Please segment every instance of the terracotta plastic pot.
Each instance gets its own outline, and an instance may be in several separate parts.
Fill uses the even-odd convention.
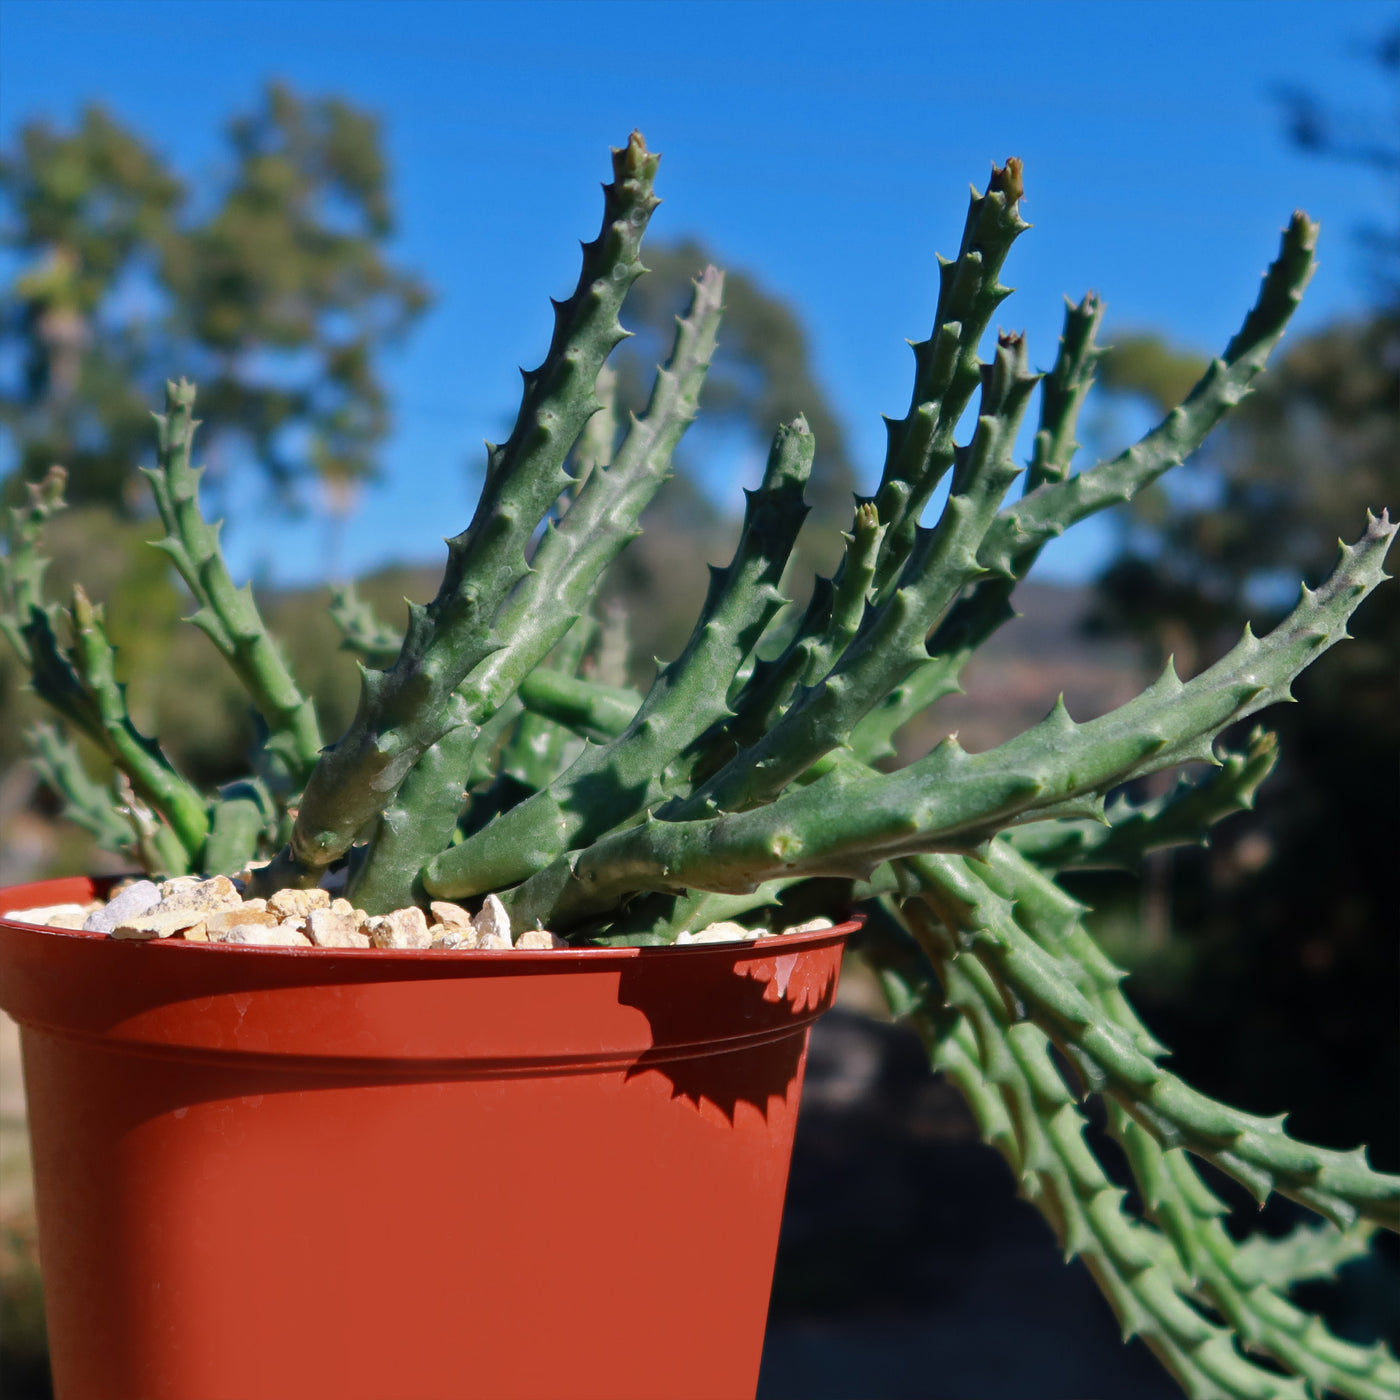
[[[854,926],[756,943],[653,949],[477,953],[333,951],[120,941],[0,921],[0,1003],[21,1025],[53,1372],[58,1400],[444,1400],[751,1396],[755,1389],[809,1027],[835,996],[844,937]],[[75,878],[0,892],[0,911],[91,897],[93,882]]]

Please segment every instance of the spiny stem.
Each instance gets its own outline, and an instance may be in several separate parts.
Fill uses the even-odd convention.
[[[638,256],[642,234],[658,201],[652,191],[657,161],[636,132],[625,148],[614,153],[614,181],[605,190],[604,224],[598,239],[586,246],[579,284],[570,300],[556,307],[555,335],[542,367],[524,376],[524,394],[514,430],[506,444],[489,450],[484,487],[471,526],[449,542],[449,559],[437,597],[425,608],[412,608],[402,649],[390,672],[363,672],[360,705],[348,731],[317,765],[303,795],[291,843],[260,882],[264,886],[313,882],[392,801],[405,777],[428,747],[461,724],[480,721],[468,699],[455,693],[470,673],[501,646],[493,626],[500,605],[529,570],[525,551],[533,532],[569,481],[562,468],[566,456],[598,405],[594,387],[605,359],[625,334],[616,318],[627,289],[643,269]],[[526,673],[552,646],[568,622],[560,618],[557,631],[524,668]]]
[[[329,615],[342,636],[341,648],[357,654],[366,665],[381,669],[392,664],[402,645],[402,635],[379,620],[372,607],[359,596],[353,584],[346,584],[333,589],[329,606]]]
[[[192,442],[198,422],[193,416],[196,388],[184,379],[166,384],[166,415],[156,415],[159,447],[157,468],[146,470],[166,534],[156,545],[169,556],[199,607],[191,620],[208,636],[243,685],[269,732],[265,747],[285,764],[293,789],[301,789],[321,753],[322,741],[314,704],[298,688],[254,601],[251,585],[235,588],[221,553],[218,523],[208,524],[200,511],[198,491],[201,472],[191,465]]]
[[[1041,869],[1135,867],[1146,854],[1183,845],[1207,845],[1211,828],[1224,818],[1252,807],[1258,787],[1272,771],[1279,757],[1277,736],[1258,727],[1251,733],[1245,752],[1224,754],[1218,767],[1195,781],[1181,776],[1175,790],[1136,807],[1123,797],[1106,810],[1106,823],[1069,820],[1033,824],[1011,830],[1005,837],[1016,850],[1032,858]]]
[[[1083,1139],[1086,1121],[1055,1066],[1046,1036],[1033,1025],[1014,1022],[996,986],[916,901],[906,904],[901,918],[918,934],[919,950],[903,948],[904,928],[882,929],[878,918],[864,955],[880,973],[892,1002],[923,1039],[933,1062],[968,1100],[984,1137],[1009,1163],[1021,1192],[1054,1228],[1067,1258],[1082,1257],[1117,1316],[1125,1336],[1140,1335],[1194,1400],[1271,1400],[1285,1396],[1305,1400],[1302,1385],[1261,1368],[1240,1354],[1233,1331],[1207,1320],[1186,1300],[1191,1284],[1162,1233],[1128,1213],[1122,1191],[1109,1179]],[[946,994],[947,1011],[938,1011]]]
[[[89,776],[76,747],[55,724],[37,723],[27,729],[24,736],[31,763],[41,779],[64,802],[63,815],[90,833],[101,848],[120,854],[130,843],[130,830],[114,811],[110,791]]]
[[[199,863],[208,829],[205,803],[199,793],[180,776],[156,743],[138,733],[127,711],[123,688],[116,682],[113,650],[106,634],[100,606],[93,605],[80,587],[75,586],[69,615],[73,640],[71,653],[61,651],[45,611],[35,608],[22,632],[32,659],[34,689],[48,704],[91,738],[129,779],[135,794],[168,821],[179,843],[185,868]]]
[[[712,571],[711,587],[701,614],[681,656],[661,671],[628,729],[609,745],[589,748],[557,782],[502,816],[477,835],[437,856],[423,871],[425,888],[440,898],[463,898],[526,878],[571,848],[587,844],[617,823],[688,786],[692,744],[731,712],[729,694],[734,675],[784,601],[776,588],[807,509],[801,497],[814,455],[814,441],[804,419],[799,419],[776,434],[762,485],[749,498],[744,527],[731,565]]]
[[[1268,1356],[1306,1380],[1315,1394],[1335,1394],[1351,1400],[1388,1400],[1400,1390],[1400,1368],[1382,1345],[1363,1347],[1337,1338],[1320,1318],[1295,1306],[1287,1297],[1287,1280],[1277,1287],[1255,1276],[1219,1220],[1224,1207],[1204,1185],[1187,1155],[1179,1149],[1167,1151],[1117,1103],[1109,1103],[1108,1129],[1124,1148],[1145,1203],[1146,1212],[1170,1240],[1201,1301],[1216,1310],[1247,1346]],[[1329,1226],[1337,1240],[1365,1238],[1367,1229],[1346,1234]]]
[[[954,431],[981,379],[977,348],[995,310],[1012,290],[998,283],[999,272],[1013,241],[1030,226],[1018,214],[1023,191],[1021,161],[1013,158],[994,170],[985,195],[973,192],[958,256],[952,261],[940,258],[940,288],[932,337],[913,346],[916,370],[909,411],[901,421],[887,420],[888,444],[881,482],[874,499],[880,520],[889,527],[879,566],[880,589],[897,578],[914,546],[917,522],[942,477],[955,460]]]
[[[951,491],[937,525],[931,530],[920,529],[895,587],[868,616],[857,637],[821,682],[800,692],[778,722],[750,748],[735,755],[716,775],[666,814],[672,820],[685,820],[716,812],[738,811],[769,801],[825,754],[844,745],[853,727],[926,659],[924,637],[966,586],[982,575],[976,550],[1008,486],[1019,472],[1012,458],[1016,430],[1038,377],[1029,374],[1023,338],[1001,337],[994,363],[984,367],[981,411],[971,444],[958,450]]]
[[[1098,815],[1107,791],[1133,778],[1193,760],[1214,763],[1213,739],[1224,727],[1288,696],[1292,679],[1323,650],[1346,636],[1347,617],[1384,576],[1381,565],[1396,528],[1382,515],[1355,546],[1344,546],[1337,570],[1316,592],[1306,589],[1295,611],[1262,640],[1247,634],[1222,660],[1184,685],[1169,667],[1158,682],[1133,700],[1096,720],[1076,725],[1060,703],[1042,723],[985,754],[969,755],[948,740],[926,757],[893,774],[872,773],[848,754],[837,754],[825,775],[758,808],[701,819],[646,818],[540,868],[522,886],[503,895],[507,908],[560,929],[619,905],[629,892],[704,889],[737,894],[773,878],[823,874],[863,878],[881,861],[922,852],[972,850],[1009,825],[1040,815]]]
[[[1254,307],[1220,359],[1215,360],[1181,405],[1171,411],[1159,426],[1118,457],[1076,475],[1057,480],[1053,476],[1003,511],[987,533],[978,557],[986,569],[1007,576],[1017,575],[1017,556],[1059,534],[1088,515],[1125,501],[1194,452],[1214,426],[1249,392],[1297,306],[1313,271],[1317,225],[1298,212],[1284,232],[1279,255],[1267,271]]]
[[[1046,953],[1017,923],[1011,902],[988,885],[973,864],[957,856],[920,856],[906,862],[943,922],[965,939],[976,960],[1072,1061],[1091,1090],[1105,1092],[1123,1106],[1164,1147],[1183,1146],[1238,1179],[1261,1199],[1275,1189],[1343,1226],[1361,1217],[1395,1229],[1400,1223],[1400,1178],[1372,1171],[1362,1150],[1346,1153],[1298,1142],[1284,1132],[1281,1119],[1260,1118],[1211,1100],[1157,1064],[1154,1055],[1140,1047],[1132,1030],[1103,1018],[1063,960]]]
[[[596,464],[560,521],[547,527],[525,576],[498,612],[491,629],[497,645],[461,684],[453,698],[468,717],[441,741],[451,750],[428,758],[433,775],[424,777],[428,797],[415,779],[412,800],[387,803],[374,845],[388,843],[382,853],[372,849],[359,886],[360,897],[389,908],[419,886],[419,875],[428,860],[449,845],[461,808],[463,766],[479,748],[473,737],[583,614],[600,575],[637,532],[637,518],[670,474],[673,451],[693,417],[713,352],[722,309],[723,277],[711,267],[696,280],[690,311],[678,321],[671,359],[658,373],[645,414],[634,419],[612,464]]]
[[[856,725],[851,736],[851,745],[861,759],[870,764],[894,755],[893,736],[906,723],[958,689],[962,670],[975,651],[993,632],[1016,615],[1011,600],[1017,582],[1027,576],[1040,553],[1039,544],[1017,553],[1013,577],[985,576],[953,604],[926,644],[927,657]],[[1074,436],[1080,411],[1094,378],[1094,368],[1103,351],[1094,342],[1103,313],[1103,303],[1090,291],[1077,305],[1067,304],[1058,350],[1052,370],[1041,380],[1038,430],[1024,484],[1027,492],[1046,482],[1066,479],[1078,446]]]
[[[40,551],[43,526],[49,518],[65,508],[63,496],[67,475],[63,467],[54,465],[39,482],[25,482],[26,503],[10,509],[6,553],[0,557],[0,627],[23,664],[32,669],[32,659],[24,630],[35,610],[44,611],[42,582],[49,561]]]

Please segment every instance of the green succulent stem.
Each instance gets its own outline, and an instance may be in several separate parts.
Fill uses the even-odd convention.
[[[501,751],[499,773],[517,782],[529,792],[546,788],[563,766],[561,759],[575,737],[569,726],[560,724],[532,707],[523,705],[523,709]],[[596,627],[591,618],[580,619],[550,655],[531,675],[557,675],[575,678],[593,641]]]
[[[1323,1220],[1312,1224],[1299,1224],[1287,1235],[1276,1237],[1255,1234],[1237,1246],[1236,1272],[1246,1283],[1263,1282],[1283,1290],[1299,1282],[1333,1278],[1340,1267],[1366,1255],[1376,1234],[1376,1225],[1363,1221],[1343,1230]]]
[[[23,664],[32,669],[33,660],[24,630],[36,610],[48,614],[43,598],[43,578],[49,562],[40,551],[43,528],[48,519],[65,508],[63,496],[67,475],[62,466],[52,466],[39,482],[25,482],[26,501],[22,505],[10,508],[6,553],[0,557],[0,628]]]
[[[925,636],[964,588],[981,576],[976,550],[1006,491],[1019,471],[1011,457],[1018,425],[1039,376],[1029,374],[1023,338],[1002,336],[994,362],[982,370],[983,396],[972,442],[957,452],[950,494],[935,528],[917,528],[917,540],[892,591],[868,614],[855,639],[821,682],[800,690],[780,720],[754,745],[738,753],[692,795],[665,812],[674,821],[754,807],[772,799],[825,754],[844,746],[857,723],[926,660]]]
[[[1213,362],[1185,400],[1140,441],[1115,458],[1080,473],[1056,479],[1053,475],[1002,511],[982,542],[978,558],[988,572],[1018,577],[1017,557],[1102,509],[1122,503],[1194,452],[1212,429],[1250,391],[1299,302],[1314,269],[1317,225],[1298,212],[1283,233],[1280,252],[1265,274],[1257,300],[1222,357]]]
[[[605,364],[600,370],[595,389],[599,404],[598,410],[588,421],[575,447],[573,480],[566,493],[565,505],[576,499],[595,467],[609,467],[613,462],[619,427],[617,408],[617,373],[610,365]]]
[[[1273,770],[1278,759],[1278,736],[1256,727],[1244,751],[1224,754],[1218,767],[1194,781],[1182,776],[1174,790],[1136,807],[1122,796],[1107,808],[1104,822],[1067,820],[1031,824],[1006,832],[1008,843],[1043,869],[1136,867],[1146,855],[1182,845],[1207,845],[1211,828],[1226,817],[1253,807],[1258,787]]]
[[[232,875],[242,871],[261,854],[265,840],[277,832],[279,811],[277,804],[264,784],[256,780],[244,780],[226,786],[210,810],[210,828],[203,859],[203,870],[210,875],[219,874]]]
[[[598,838],[604,831],[687,787],[694,742],[731,714],[731,690],[735,675],[784,601],[777,586],[807,509],[801,498],[814,456],[814,441],[804,419],[777,432],[760,489],[749,495],[744,526],[730,566],[712,570],[710,589],[701,615],[680,657],[661,671],[627,729],[608,745],[590,747],[550,788],[525,801],[474,836],[433,859],[423,872],[424,886],[439,898],[462,898],[511,884],[547,867],[564,852]]]
[[[835,583],[830,619],[820,645],[809,657],[802,679],[806,685],[815,684],[855,638],[872,596],[877,563],[888,526],[881,524],[874,503],[864,502],[857,506],[843,561],[843,567]]]
[[[177,771],[156,743],[137,732],[127,710],[123,687],[116,681],[114,653],[106,634],[101,606],[93,604],[80,587],[75,586],[69,617],[73,647],[67,654],[60,648],[46,612],[35,606],[22,632],[31,660],[33,689],[53,709],[89,737],[128,778],[136,796],[167,820],[179,844],[181,869],[170,873],[181,873],[200,861],[208,828],[205,800]],[[162,851],[167,859],[174,852],[167,844]]]
[[[621,735],[633,720],[643,700],[641,694],[633,690],[601,685],[581,677],[539,668],[523,681],[518,692],[522,703],[529,712],[567,728],[582,738],[598,742],[605,742]]]
[[[1277,1254],[1264,1249],[1247,1254],[1227,1235],[1219,1220],[1224,1208],[1204,1184],[1181,1147],[1165,1148],[1117,1102],[1109,1101],[1109,1126],[1124,1148],[1147,1213],[1174,1248],[1184,1277],[1177,1290],[1215,1309],[1230,1326],[1239,1344],[1265,1353],[1307,1380],[1312,1395],[1330,1392],[1363,1400],[1377,1400],[1400,1383],[1400,1371],[1382,1347],[1362,1348],[1332,1336],[1320,1319],[1297,1308],[1286,1297],[1286,1288],[1304,1273],[1328,1272],[1340,1260],[1363,1252],[1373,1226],[1328,1229],[1328,1245],[1320,1246],[1313,1231],[1306,1238],[1316,1252],[1300,1263],[1295,1250],[1280,1268]],[[1103,1020],[1152,1054],[1160,1052],[1118,989],[1122,974],[1103,957],[1079,920],[1083,910],[1054,884],[997,842],[993,849],[991,885],[1014,903],[1015,918],[1031,939],[1076,972],[1075,982]],[[925,944],[948,959],[938,965],[956,997],[959,977],[983,982],[984,1002],[1004,1016],[1007,1005],[1021,1005],[980,966],[977,950],[967,951],[960,926],[935,936],[916,908],[911,914]],[[911,883],[925,887],[939,861],[910,862]],[[1046,1043],[1045,1031],[1020,1022],[1006,1027],[1005,1034]],[[1063,1083],[1056,1074],[1055,1095],[1069,1102]],[[1138,1281],[1128,1280],[1129,1291],[1142,1298]]]
[[[1182,1147],[1164,1145],[1119,1102],[1109,1099],[1108,1126],[1123,1147],[1147,1213],[1173,1245],[1195,1298],[1216,1310],[1227,1321],[1243,1345],[1266,1354],[1306,1379],[1313,1394],[1331,1392],[1361,1400],[1377,1400],[1400,1384],[1400,1371],[1382,1347],[1362,1348],[1334,1337],[1319,1318],[1292,1305],[1285,1290],[1301,1276],[1330,1272],[1343,1259],[1363,1253],[1375,1226],[1371,1221],[1307,1232],[1290,1251],[1271,1250],[1258,1238],[1251,1254],[1235,1244],[1219,1222],[1224,1208],[1205,1185]],[[1121,993],[1122,973],[1103,956],[1082,922],[1083,909],[1037,869],[997,841],[985,881],[1013,903],[1017,923],[1036,944],[1072,972],[1076,985],[1102,1017],[1152,1059],[1163,1053]]]
[[[457,688],[503,644],[493,624],[500,606],[529,571],[526,548],[537,527],[568,483],[563,461],[599,404],[594,387],[607,356],[624,335],[617,316],[628,287],[642,273],[639,252],[642,234],[658,201],[652,191],[657,161],[636,132],[624,148],[614,153],[614,181],[605,188],[604,223],[598,239],[585,246],[581,279],[571,299],[557,306],[554,337],[542,367],[524,376],[524,394],[514,430],[505,445],[489,448],[483,491],[469,529],[448,542],[449,560],[436,598],[425,608],[411,608],[408,628],[397,660],[388,672],[363,672],[359,708],[346,734],[322,756],[304,792],[289,846],[262,878],[261,885],[313,883],[392,802],[405,777],[426,750],[453,729],[485,718]],[[569,617],[535,629],[528,673],[567,629]]]
[[[1079,445],[1075,438],[1078,418],[1095,379],[1094,368],[1104,352],[1096,343],[1105,307],[1096,294],[1090,290],[1077,305],[1066,298],[1065,316],[1055,363],[1042,382],[1039,426],[1033,442],[1032,458],[1024,478],[1023,493],[1031,493],[1045,483],[1067,480]]]
[[[986,193],[973,191],[958,256],[952,260],[940,258],[940,289],[931,338],[912,345],[916,367],[910,407],[903,420],[887,420],[887,456],[874,500],[879,518],[888,528],[879,568],[879,585],[882,589],[898,577],[915,545],[917,520],[955,458],[954,431],[982,378],[977,349],[997,307],[1012,291],[997,279],[1014,239],[1031,226],[1020,217],[1019,201],[1023,193],[1021,161],[1013,158],[993,169]]]
[[[332,589],[328,613],[342,637],[341,648],[355,653],[367,666],[382,669],[392,664],[398,655],[403,639],[401,633],[381,622],[371,606],[359,596],[353,584],[345,584]]]
[[[127,825],[129,832],[127,846],[135,855],[141,867],[151,874],[163,877],[187,874],[199,868],[190,858],[179,838],[164,818],[152,809],[137,796],[126,774],[119,769],[114,778],[115,810]]]
[[[31,763],[39,777],[63,801],[64,816],[91,834],[100,848],[117,853],[123,852],[130,842],[130,829],[114,810],[110,790],[90,777],[75,744],[53,723],[36,723],[27,729],[24,736]]]
[[[584,613],[599,576],[637,532],[636,520],[670,474],[673,451],[694,416],[714,347],[722,310],[723,277],[708,267],[695,282],[691,308],[678,322],[671,358],[659,372],[644,416],[633,419],[612,464],[595,464],[559,521],[548,526],[534,554],[529,571],[500,610],[492,627],[500,643],[462,683],[453,698],[470,717],[443,738],[448,749],[431,757],[422,782],[430,797],[415,792],[412,802],[386,803],[374,846],[358,887],[359,897],[388,908],[420,887],[425,865],[448,846],[461,810],[464,765],[476,750],[475,731],[510,698]]]
[[[926,973],[911,975],[907,950],[891,959],[880,942],[866,950],[894,992],[892,1000],[925,1042],[933,1062],[968,1100],[985,1139],[1007,1160],[1022,1193],[1049,1221],[1067,1258],[1082,1257],[1116,1315],[1126,1337],[1141,1336],[1193,1400],[1306,1400],[1303,1382],[1263,1368],[1241,1353],[1234,1331],[1205,1317],[1191,1298],[1192,1282],[1167,1239],[1156,1229],[1127,1212],[1124,1192],[1108,1177],[1084,1140],[1085,1119],[1053,1060],[1050,1040],[1036,1025],[1016,1020],[998,986],[976,959],[962,952],[956,938],[917,898],[904,903],[902,916],[930,963]],[[930,986],[940,984],[950,1014],[931,1011],[938,995]]]
[[[1124,1148],[1145,1203],[1146,1212],[1168,1238],[1193,1285],[1191,1292],[1227,1322],[1244,1345],[1268,1356],[1305,1380],[1313,1397],[1334,1394],[1353,1400],[1387,1400],[1400,1390],[1400,1367],[1383,1346],[1363,1347],[1336,1337],[1319,1317],[1296,1306],[1286,1296],[1287,1281],[1280,1287],[1257,1276],[1219,1220],[1225,1208],[1204,1185],[1186,1153],[1180,1149],[1166,1150],[1117,1103],[1109,1103],[1108,1120],[1111,1133]],[[1332,1235],[1355,1255],[1358,1241],[1367,1238],[1366,1229],[1344,1232],[1332,1226]]]
[[[166,414],[155,416],[158,436],[158,466],[146,470],[166,535],[156,546],[168,555],[198,605],[192,621],[207,635],[235,673],[267,727],[266,749],[283,761],[293,788],[300,790],[318,760],[323,743],[313,702],[301,692],[254,602],[251,586],[235,587],[221,553],[218,523],[209,524],[201,513],[198,496],[201,471],[191,465],[192,443],[199,422],[193,417],[196,387],[183,379],[166,385]]]
[[[1017,922],[1014,901],[983,878],[973,864],[957,856],[924,856],[907,862],[922,896],[930,902],[944,924],[952,928],[997,985],[1066,1054],[1089,1088],[1116,1101],[1165,1148],[1183,1147],[1239,1180],[1261,1200],[1275,1189],[1344,1227],[1361,1217],[1395,1230],[1400,1224],[1400,1178],[1372,1171],[1362,1150],[1342,1152],[1301,1143],[1287,1136],[1281,1120],[1248,1115],[1206,1097],[1157,1064],[1155,1049],[1144,1045],[1135,1019],[1125,1027],[1128,1011],[1120,1009],[1118,1020],[1107,1020],[1078,983],[1083,965],[1045,951]],[[1016,894],[1042,879],[1031,867],[1013,869],[1014,853],[1004,852],[997,879],[1013,880]]]
[[[850,739],[854,751],[869,764],[894,755],[894,735],[910,720],[960,688],[960,676],[968,660],[997,629],[1016,615],[1012,602],[1015,585],[1029,573],[1040,553],[1039,544],[1022,549],[1016,556],[1012,576],[984,576],[952,606],[927,641],[927,658],[855,726]],[[1067,479],[1078,445],[1074,437],[1080,411],[1094,380],[1094,368],[1103,353],[1095,341],[1105,308],[1092,291],[1077,304],[1067,303],[1055,363],[1041,382],[1039,418],[1031,460],[1023,481],[1027,492],[1047,482]]]
[[[1283,235],[1280,253],[1265,275],[1258,298],[1235,337],[1182,404],[1151,432],[1117,458],[1071,477],[1076,419],[1093,381],[1094,366],[1103,353],[1094,342],[1104,309],[1092,292],[1067,310],[1057,360],[1042,388],[1041,417],[1022,501],[1003,508],[985,536],[978,559],[990,572],[953,606],[927,643],[928,659],[856,726],[851,740],[858,754],[870,761],[893,753],[892,738],[900,727],[943,697],[957,691],[962,670],[981,644],[1015,614],[1011,601],[1015,584],[1029,573],[1045,543],[1090,514],[1122,503],[1195,451],[1228,410],[1249,392],[1292,315],[1312,274],[1317,226],[1297,213]]]
[[[1226,726],[1288,696],[1291,681],[1320,651],[1346,636],[1345,620],[1382,578],[1384,556],[1396,529],[1383,514],[1355,546],[1343,546],[1337,570],[1317,591],[1306,590],[1297,608],[1262,641],[1249,634],[1217,664],[1183,684],[1169,665],[1160,680],[1133,700],[1096,720],[1076,725],[1060,702],[1042,723],[985,754],[969,755],[949,739],[924,758],[893,774],[872,773],[851,756],[841,756],[825,775],[756,809],[691,820],[648,817],[546,865],[502,899],[526,923],[537,918],[558,929],[617,906],[634,890],[677,892],[688,887],[740,894],[769,879],[820,874],[865,878],[880,862],[921,852],[975,850],[1001,829],[1036,817],[1100,815],[1105,793],[1126,781],[1189,761],[1215,762],[1212,739]]]

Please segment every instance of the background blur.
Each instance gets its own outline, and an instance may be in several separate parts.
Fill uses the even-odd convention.
[[[1065,296],[1099,291],[1112,344],[1080,433],[1088,457],[1115,451],[1173,404],[1236,328],[1295,205],[1323,221],[1322,264],[1267,383],[1203,454],[1122,519],[1090,522],[1047,551],[1014,622],[911,746],[958,728],[966,748],[984,748],[1039,718],[1061,690],[1077,719],[1121,703],[1170,652],[1190,675],[1226,650],[1247,617],[1262,631],[1362,528],[1365,508],[1400,507],[1400,8],[1392,3],[731,4],[3,3],[0,9],[0,465],[7,500],[53,460],[70,468],[72,510],[50,531],[57,591],[79,578],[108,605],[136,715],[204,782],[239,771],[248,722],[161,568],[138,468],[152,459],[148,414],[169,375],[199,379],[206,484],[236,573],[252,578],[334,731],[354,706],[354,674],[324,613],[327,580],[355,578],[390,623],[436,588],[441,536],[463,528],[481,479],[481,439],[509,432],[521,365],[536,363],[549,338],[548,294],[566,295],[576,275],[575,239],[594,234],[607,150],[638,126],[662,153],[662,195],[620,362],[623,395],[637,400],[691,276],[709,259],[731,272],[723,347],[681,465],[611,585],[631,615],[638,657],[675,654],[778,420],[805,410],[820,442],[808,563],[829,566],[856,491],[876,482],[885,441],[878,414],[903,412],[911,367],[901,340],[928,333],[939,251],[956,252],[968,185],[1011,153],[1024,158],[1031,232],[1012,253],[1007,317],[1048,367]],[[1296,1133],[1340,1148],[1368,1139],[1377,1166],[1398,1168],[1395,872],[1400,856],[1400,586],[1363,606],[1352,643],[1329,654],[1297,687],[1302,704],[1268,713],[1285,754],[1254,812],[1227,822],[1212,850],[1154,857],[1140,877],[1077,877],[1147,1019],[1199,1086],[1261,1113],[1291,1109]],[[815,1043],[783,1236],[761,1395],[782,1397],[1171,1395],[1145,1350],[1126,1347],[1080,1266],[1068,1267],[951,1091],[929,1076],[855,969]],[[0,1388],[8,1398],[47,1393],[17,1055],[7,1030],[0,1063]],[[0,657],[0,878],[11,883],[97,860],[23,763],[20,733],[35,713],[8,655]],[[1306,1298],[1358,1339],[1398,1330],[1393,1251],[1351,1267],[1330,1294]],[[1264,1227],[1287,1229],[1290,1208],[1270,1206]]]

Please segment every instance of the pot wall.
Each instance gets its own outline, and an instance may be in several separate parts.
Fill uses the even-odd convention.
[[[756,1382],[809,1025],[834,999],[845,929],[752,944],[653,949],[472,953],[298,950],[121,941],[0,922],[0,1003],[21,1025],[52,1356],[58,1400],[430,1400],[434,1398],[752,1396]],[[88,897],[88,881],[58,881],[3,892],[0,910]]]

